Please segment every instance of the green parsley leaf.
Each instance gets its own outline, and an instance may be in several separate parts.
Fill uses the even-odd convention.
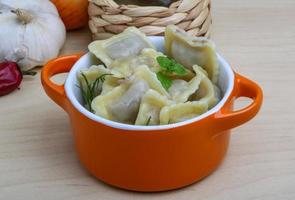
[[[167,90],[171,87],[172,83],[172,80],[166,75],[162,72],[157,72],[157,77],[158,79],[161,83],[163,87]]]
[[[157,61],[161,67],[162,68],[163,68],[165,73],[174,73],[178,75],[186,75],[187,73],[185,67],[178,63],[174,60],[164,56],[158,56],[157,59]]]
[[[177,74],[178,75],[186,75],[187,73],[186,69],[180,64],[176,63],[178,64],[175,64],[173,68],[173,72]]]
[[[173,66],[173,63],[168,57],[162,56],[158,56],[156,59],[160,66],[166,70],[168,70],[168,69],[172,64]]]

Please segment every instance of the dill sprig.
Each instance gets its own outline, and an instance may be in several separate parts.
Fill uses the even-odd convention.
[[[86,76],[83,72],[81,72],[81,76],[82,76],[84,80],[86,85],[86,89],[85,90],[82,86],[82,83],[80,83],[81,85],[80,89],[82,94],[83,99],[85,103],[87,109],[91,112],[93,112],[93,110],[91,106],[91,104],[93,100],[98,94],[100,90],[99,85],[99,83],[103,83],[105,81],[105,77],[108,75],[113,75],[111,74],[103,74],[96,78],[96,79],[93,83],[89,83],[89,82]]]
[[[147,126],[149,125],[152,117],[150,115],[146,123],[146,127]]]

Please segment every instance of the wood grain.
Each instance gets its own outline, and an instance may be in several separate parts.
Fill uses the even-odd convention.
[[[26,199],[35,200],[60,200],[64,199],[83,200],[99,199],[106,200],[154,199],[161,200],[225,200],[229,199],[246,200],[260,199],[275,200],[295,200],[295,129],[295,92],[293,87],[295,80],[295,0],[289,0],[247,0],[214,0],[213,5],[213,26],[212,37],[215,41],[219,50],[228,60],[236,71],[257,81],[263,87],[265,98],[262,110],[254,120],[243,126],[233,130],[232,138],[227,158],[217,171],[203,181],[180,190],[162,193],[149,194],[128,192],[110,187],[91,177],[80,164],[76,156],[67,115],[46,96],[41,86],[39,77],[31,78],[25,78],[20,90],[0,99],[0,200],[21,200]],[[62,55],[80,51],[86,51],[90,36],[87,30],[83,30],[69,33]]]

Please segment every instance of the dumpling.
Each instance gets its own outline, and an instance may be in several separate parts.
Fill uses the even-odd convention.
[[[172,103],[171,101],[167,99],[167,98],[156,91],[152,89],[149,89],[143,97],[140,106],[137,118],[135,122],[135,125],[159,125],[160,123],[159,115],[162,108],[163,107]]]
[[[174,79],[171,86],[168,90],[168,91],[172,99],[177,99],[180,94],[187,88],[188,88],[188,82],[183,80],[177,79],[175,81]]]
[[[146,48],[142,50],[140,55],[137,57],[136,64],[144,64],[148,66],[153,72],[157,72],[160,71],[161,68],[156,59],[160,56],[164,56],[165,55],[161,52],[156,51],[155,49],[150,48]]]
[[[179,63],[183,65],[188,69],[192,69],[192,66],[196,64],[200,66],[206,70],[210,79],[211,79],[213,83],[217,83],[218,79],[219,71],[219,67],[216,53],[215,52],[215,45],[209,40],[205,38],[201,37],[195,37],[191,36],[181,29],[174,25],[170,25],[166,27],[165,36],[165,50],[168,56],[173,58]]]
[[[130,84],[125,83],[119,86],[104,95],[101,95],[95,98],[92,103],[92,107],[96,114],[105,118],[123,123],[134,124],[139,108],[142,96],[144,95],[149,88],[148,84],[143,80],[135,80]]]
[[[201,77],[201,80],[199,88],[197,92],[192,96],[191,100],[200,101],[204,102],[208,104],[209,109],[213,107],[217,104],[220,99],[220,95],[221,96],[219,88],[212,83],[207,76],[205,71],[200,67],[196,65],[194,65],[193,68],[196,73],[196,77],[197,76]]]
[[[193,102],[180,103],[176,104],[170,105],[163,107],[161,111],[160,112],[160,124],[162,125],[175,123],[184,121],[195,117],[200,115],[204,113],[208,110],[208,104],[204,102],[195,101]]]
[[[112,62],[109,66],[109,69],[110,67],[112,73],[120,77],[127,77],[132,75],[137,67],[137,66],[142,65],[147,65],[153,72],[157,72],[161,69],[156,59],[159,56],[164,55],[160,52],[157,52],[157,51],[151,48],[144,48],[138,56],[134,57],[130,57],[117,59]]]
[[[144,48],[139,56],[138,55],[137,63],[144,64],[148,66],[154,72],[158,72],[162,69],[161,68],[157,61],[157,57],[162,56],[166,56],[161,52],[159,52],[153,49],[149,48],[145,48],[145,50]],[[190,80],[194,77],[194,73],[190,70],[187,69],[187,74],[185,75],[180,76],[176,74],[169,74],[167,75],[173,79],[181,79],[189,81]]]
[[[137,116],[142,96],[144,95],[149,88],[148,84],[145,81],[141,80],[136,80],[121,97],[114,102],[115,103],[111,105],[110,104],[108,108],[112,115],[116,117],[120,122],[134,124],[135,121]]]
[[[144,34],[134,27],[129,27],[121,33],[110,38],[105,40],[98,40],[91,43],[88,47],[89,51],[95,55],[98,58],[108,67],[114,60],[124,58],[137,56],[144,48],[155,48],[152,44]]]
[[[119,77],[126,77],[131,76],[134,72],[135,68],[140,65],[147,65],[153,72],[157,72],[161,69],[156,59],[159,56],[163,56],[163,54],[151,48],[144,48],[138,56],[132,57],[122,58],[114,60],[109,66],[109,69],[110,67],[112,73]]]
[[[92,66],[86,69],[82,69],[82,70],[78,72],[78,78],[81,88],[82,86],[83,91],[87,91],[88,89],[85,78],[86,78],[88,82],[90,85],[93,84],[96,79],[102,75],[107,74],[111,74],[110,70],[106,68],[102,65],[92,65]],[[99,82],[99,87],[98,85],[99,90],[94,92],[96,92],[95,96],[96,95],[98,95],[101,91],[101,86],[102,82]],[[85,76],[84,78],[83,76],[84,74]],[[83,75],[82,74],[83,72]]]
[[[97,115],[110,120],[117,121],[116,117],[112,115],[112,114],[108,109],[109,105],[110,105],[114,104],[116,100],[123,96],[123,95],[127,90],[129,86],[128,84],[122,84],[119,86],[114,88],[110,91],[107,93],[103,95],[100,95],[94,98],[91,104],[92,109],[96,115]]]
[[[161,83],[158,79],[155,73],[152,72],[148,67],[149,66],[144,65],[140,65],[135,69],[135,73],[133,75],[134,77],[145,80],[148,84],[150,88],[155,90],[161,94],[167,96],[165,97],[169,97],[170,96]]]
[[[146,65],[151,71],[156,73],[160,71],[162,69],[161,68],[157,61],[157,57],[159,56],[163,56],[163,54],[151,48],[147,48],[143,49],[140,55],[135,57],[122,58],[114,60],[109,66],[108,68],[112,74],[116,77],[120,77],[122,78],[131,76],[135,71],[138,66],[142,65]],[[187,69],[187,74],[182,76],[172,73],[167,75],[173,79],[181,79],[189,81],[194,77],[194,73],[190,70]]]
[[[182,102],[186,102],[192,94],[194,94],[198,89],[201,81],[201,77],[200,76],[196,76],[188,82],[185,81],[180,79],[173,80],[172,84],[168,91],[173,100],[178,103]]]
[[[136,60],[136,58],[121,58],[113,61],[109,66],[109,68],[112,74],[117,75],[115,76],[120,77],[122,78],[131,76],[134,72],[134,68],[137,66],[134,64],[134,60]]]
[[[103,95],[111,91],[116,87],[120,85],[120,81],[122,80],[121,78],[117,78],[113,76],[106,76],[104,82],[103,81],[102,86],[101,95]]]

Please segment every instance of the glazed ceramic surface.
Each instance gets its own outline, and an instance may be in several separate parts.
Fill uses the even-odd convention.
[[[164,191],[179,188],[193,183],[207,176],[218,167],[225,155],[228,147],[230,136],[230,129],[239,126],[253,118],[259,110],[262,103],[262,91],[257,84],[234,72],[226,61],[219,55],[220,74],[218,84],[223,94],[222,100],[213,108],[202,115],[186,121],[170,125],[154,126],[141,126],[129,125],[111,121],[95,115],[83,108],[81,94],[78,87],[77,74],[80,70],[98,62],[94,56],[89,53],[84,55],[77,54],[58,58],[49,62],[43,69],[41,77],[44,88],[47,94],[51,98],[69,114],[77,151],[80,160],[90,173],[99,179],[111,185],[126,189],[138,191]],[[249,106],[237,111],[232,110],[234,100],[239,97],[247,97],[254,100]],[[65,85],[57,85],[49,80],[52,75],[64,72],[69,72]],[[163,51],[164,37],[149,37],[159,51]]]

